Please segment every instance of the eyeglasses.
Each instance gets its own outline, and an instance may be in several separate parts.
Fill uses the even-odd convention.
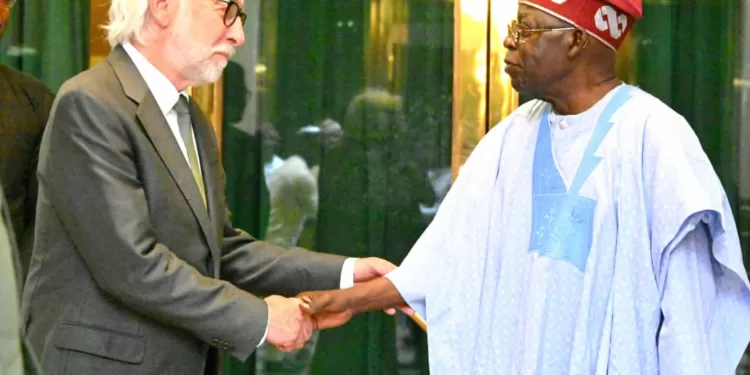
[[[517,21],[513,21],[508,27],[508,36],[512,39],[515,44],[521,43],[535,33],[540,33],[554,31],[560,31],[575,30],[575,27],[546,28],[535,29],[525,28],[519,28]]]
[[[224,15],[224,23],[226,27],[231,27],[236,21],[239,17],[242,25],[244,25],[246,21],[247,15],[236,1],[232,0],[218,0],[227,4],[228,4]]]

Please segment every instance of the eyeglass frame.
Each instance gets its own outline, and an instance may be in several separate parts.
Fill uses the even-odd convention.
[[[239,17],[241,21],[241,23],[244,27],[248,15],[244,12],[242,7],[234,0],[217,0],[227,4],[227,7],[224,14],[223,20],[226,27],[232,27]],[[228,22],[229,14],[232,7],[236,7],[237,9],[236,13],[232,20]],[[12,0],[10,1],[16,1]]]
[[[525,42],[525,37],[523,40],[521,37],[521,32],[530,33],[541,33],[555,31],[567,31],[576,30],[577,28],[572,26],[568,27],[548,28],[539,28],[535,29],[529,28],[518,28],[518,22],[515,20],[508,25],[508,37],[510,37],[516,45]]]

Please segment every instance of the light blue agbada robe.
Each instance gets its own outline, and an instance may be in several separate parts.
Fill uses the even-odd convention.
[[[571,116],[554,115],[549,104],[539,101],[528,102],[488,133],[469,158],[435,218],[398,270],[388,275],[405,299],[428,323],[430,371],[432,375],[535,374],[649,375],[654,374],[732,375],[750,338],[750,291],[735,224],[724,190],[696,136],[684,119],[654,97],[634,87],[621,84],[587,112]]]

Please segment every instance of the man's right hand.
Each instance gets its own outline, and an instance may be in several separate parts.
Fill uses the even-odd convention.
[[[302,310],[312,318],[315,330],[320,330],[338,327],[344,324],[351,318],[354,313],[353,309],[350,305],[350,300],[346,294],[350,292],[347,288],[342,290],[310,291],[301,293],[297,296],[303,301]]]
[[[282,351],[287,352],[303,348],[305,344],[310,338],[312,334],[313,324],[309,317],[302,312],[301,307],[305,305],[299,298],[287,298],[276,295],[264,298],[269,308],[269,323],[266,341],[272,344]]]
[[[311,316],[317,330],[337,327],[345,323],[355,314],[375,310],[399,308],[409,315],[413,315],[414,311],[406,306],[405,301],[391,281],[385,277],[378,277],[369,281],[355,283],[353,287],[345,289],[318,291],[311,291],[300,293],[297,297],[302,300],[302,311]]]

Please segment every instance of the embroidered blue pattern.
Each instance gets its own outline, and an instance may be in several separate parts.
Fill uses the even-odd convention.
[[[580,189],[601,161],[601,157],[595,156],[596,151],[614,124],[610,120],[613,115],[631,96],[632,87],[626,86],[617,92],[605,108],[598,120],[570,188],[567,188],[554,162],[549,121],[549,107],[545,112],[540,122],[533,164],[532,199],[532,227],[530,247],[529,251],[548,258],[570,262],[584,273],[592,242],[593,224],[596,200],[579,195]]]

